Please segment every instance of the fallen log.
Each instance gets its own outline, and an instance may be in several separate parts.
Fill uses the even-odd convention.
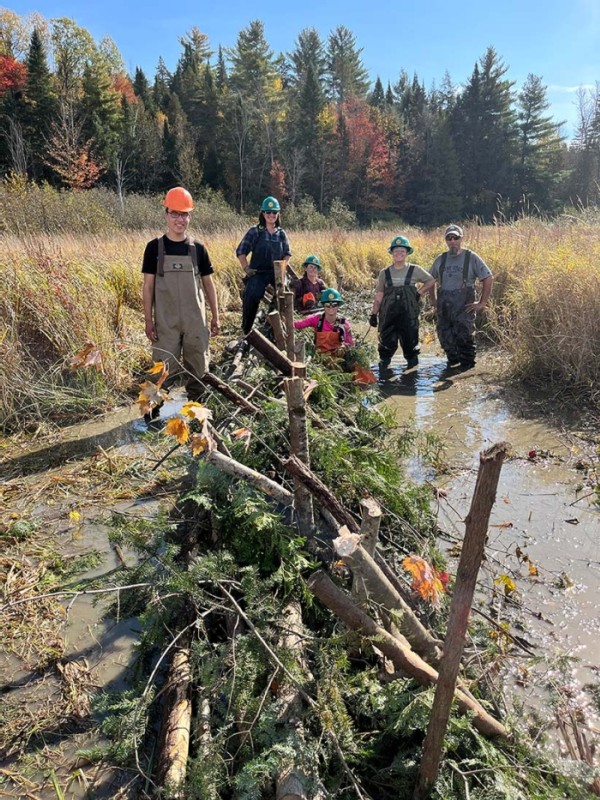
[[[203,382],[209,385],[236,405],[241,408],[254,414],[259,414],[260,410],[232,388],[226,383],[210,372],[206,372],[203,377]]]
[[[303,737],[303,728],[301,723],[302,707],[302,699],[297,685],[286,681],[286,676],[282,673],[280,677],[278,722],[291,730],[292,739],[296,739],[300,747]],[[302,618],[300,605],[296,602],[290,602],[283,610],[282,614],[287,628],[286,633],[280,638],[279,646],[295,654],[296,661],[306,668],[303,652],[302,627]],[[295,764],[291,764],[276,776],[276,800],[308,800],[308,794],[306,788],[307,777],[301,769]]]
[[[395,638],[352,602],[351,598],[338,587],[324,571],[320,570],[309,577],[307,585],[324,605],[332,611],[348,627],[359,632],[375,641],[378,649],[391,660],[397,670],[416,679],[421,685],[426,686],[436,683],[438,679],[438,672],[414,652],[402,646]],[[460,690],[456,690],[455,695],[460,712],[474,714],[473,725],[486,736],[507,738],[508,734],[504,726],[496,720],[475,701]]]
[[[359,527],[355,519],[350,513],[337,499],[319,478],[304,464],[295,456],[291,456],[282,463],[285,469],[304,483],[304,484],[328,511],[329,510],[336,519],[342,525],[346,525],[353,533],[359,533]]]
[[[246,338],[250,345],[256,349],[264,358],[283,374],[287,377],[292,377],[293,373],[293,365],[292,361],[261,333],[254,328],[247,334]]]
[[[157,770],[157,785],[169,791],[169,797],[184,798],[184,785],[189,751],[192,708],[190,689],[191,673],[189,648],[183,647],[174,653],[168,672],[164,702],[165,716],[161,730]]]
[[[279,484],[272,480],[241,463],[214,450],[207,453],[206,460],[218,469],[231,475],[247,481],[265,494],[271,497],[284,505],[292,505],[294,497],[293,493],[287,490]]]
[[[401,633],[406,637],[415,651],[424,656],[432,663],[438,663],[441,657],[443,643],[432,636],[397,592],[373,559],[361,544],[360,535],[350,533],[344,527],[333,543],[336,554],[347,564],[368,595],[388,612],[398,612],[399,618],[395,619]]]
[[[480,464],[470,510],[465,520],[465,537],[462,545],[450,609],[448,625],[444,646],[444,655],[440,665],[439,677],[423,749],[418,782],[414,794],[414,800],[423,800],[428,797],[437,778],[442,755],[444,738],[448,723],[458,675],[479,568],[483,558],[490,514],[495,500],[497,486],[503,461],[510,444],[504,442],[497,444],[480,454]]]

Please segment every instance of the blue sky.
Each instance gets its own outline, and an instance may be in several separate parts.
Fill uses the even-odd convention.
[[[139,65],[152,79],[159,56],[163,56],[168,68],[173,70],[181,50],[178,39],[194,25],[208,35],[212,48],[234,46],[238,33],[254,19],[263,20],[267,40],[275,53],[292,51],[298,33],[305,27],[315,27],[323,39],[340,23],[348,27],[356,37],[364,63],[374,81],[378,74],[385,85],[396,82],[400,71],[416,72],[427,88],[440,83],[447,69],[456,85],[465,82],[488,46],[493,45],[508,67],[508,76],[519,88],[530,72],[540,76],[547,86],[553,119],[568,121],[563,132],[570,135],[577,116],[575,101],[577,87],[593,87],[600,78],[600,0],[505,0],[501,3],[469,0],[451,4],[444,0],[370,0],[300,0],[262,4],[238,0],[177,0],[173,3],[165,0],[20,0],[6,6],[21,15],[37,11],[47,18],[67,16],[89,30],[96,40],[108,35],[114,39],[130,72]]]

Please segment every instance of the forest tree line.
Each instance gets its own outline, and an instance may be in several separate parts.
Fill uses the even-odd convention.
[[[285,204],[312,203],[319,212],[348,207],[365,225],[399,218],[424,227],[471,216],[488,222],[499,212],[510,218],[523,213],[553,213],[568,204],[597,205],[600,201],[600,89],[579,91],[577,130],[571,143],[561,135],[561,124],[551,118],[543,79],[531,73],[519,89],[508,76],[508,68],[492,46],[486,50],[462,85],[455,84],[449,74],[429,90],[399,62],[397,83],[371,82],[355,35],[341,24],[324,39],[313,27],[301,30],[290,53],[275,54],[266,40],[262,22],[255,20],[239,33],[234,48],[214,47],[196,26],[180,38],[181,54],[172,73],[160,57],[153,77],[138,68],[128,76],[120,52],[110,37],[96,42],[89,32],[68,18],[46,20],[37,14],[23,17],[5,9],[0,12],[0,168],[4,174],[77,190],[105,184],[120,193],[156,193],[181,183],[197,195],[216,190],[236,210],[253,214],[264,194],[274,194]]]

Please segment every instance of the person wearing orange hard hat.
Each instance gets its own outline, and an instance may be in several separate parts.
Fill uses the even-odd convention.
[[[167,233],[148,242],[144,252],[142,270],[144,276],[143,297],[146,335],[152,344],[152,360],[165,362],[168,368],[168,376],[163,385],[166,390],[184,373],[188,400],[197,400],[203,390],[201,379],[209,366],[209,338],[219,332],[220,324],[216,289],[212,276],[214,272],[207,249],[200,241],[190,239],[187,233],[194,204],[191,194],[183,186],[168,190],[163,200]],[[159,406],[153,408],[146,421],[157,418],[161,410]],[[209,327],[207,323],[206,302],[210,308],[212,318]]]

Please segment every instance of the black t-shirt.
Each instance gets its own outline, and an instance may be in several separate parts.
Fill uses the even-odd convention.
[[[148,274],[157,274],[158,250],[158,240],[156,238],[148,242],[146,246],[143,258],[142,272]],[[193,244],[196,246],[199,273],[202,277],[215,273],[207,250],[201,242],[194,240]],[[188,241],[177,242],[169,239],[166,235],[162,235],[165,249],[165,255],[174,256],[184,256],[188,255]]]

